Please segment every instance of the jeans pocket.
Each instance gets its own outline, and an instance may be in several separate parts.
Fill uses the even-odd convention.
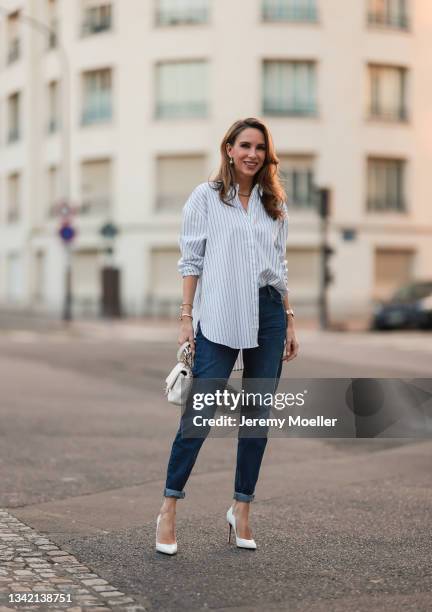
[[[282,297],[279,291],[273,287],[271,286],[269,286],[269,293],[271,301],[277,304],[281,304],[282,302]]]

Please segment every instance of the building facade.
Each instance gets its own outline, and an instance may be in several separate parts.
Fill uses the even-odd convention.
[[[121,298],[125,314],[174,313],[182,291],[177,266],[181,209],[193,186],[208,179],[218,166],[220,141],[228,126],[239,117],[261,116],[272,130],[289,199],[290,225],[288,260],[291,302],[306,316],[315,312],[319,282],[319,225],[315,186],[331,189],[330,243],[335,252],[331,259],[330,309],[335,318],[363,315],[371,310],[372,303],[406,280],[427,277],[432,259],[432,136],[430,57],[432,42],[432,8],[429,0],[235,0],[0,0],[0,304],[4,307],[29,308],[54,314],[60,312],[64,293],[66,251],[58,235],[65,198],[74,208],[73,224],[77,231],[72,248],[72,272],[75,315],[97,314],[107,241],[99,231],[109,221],[118,227],[113,257],[121,272]]]

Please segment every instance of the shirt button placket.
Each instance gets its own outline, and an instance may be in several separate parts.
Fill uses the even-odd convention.
[[[258,290],[257,283],[257,272],[256,257],[255,240],[253,228],[250,222],[249,225],[249,237],[250,235],[249,245],[251,261],[252,272],[251,283],[251,287],[253,311],[253,328],[254,340],[257,344],[258,339],[259,319],[259,305],[257,291]]]

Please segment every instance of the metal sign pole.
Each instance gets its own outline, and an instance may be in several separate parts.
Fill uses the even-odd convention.
[[[63,319],[66,323],[72,320],[72,249],[71,244],[66,242],[65,245],[65,287],[64,298],[63,315]]]
[[[64,293],[63,314],[62,319],[67,322],[72,320],[72,242],[76,234],[76,231],[69,219],[64,217],[63,223],[59,230],[59,235],[63,242],[65,247],[65,262]],[[68,207],[65,207],[64,212],[70,212]]]

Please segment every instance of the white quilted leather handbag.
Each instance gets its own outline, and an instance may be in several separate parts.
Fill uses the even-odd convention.
[[[178,362],[171,371],[166,379],[166,385],[165,394],[169,402],[176,405],[181,405],[185,404],[191,388],[193,379],[192,369],[193,365],[193,358],[190,343],[186,342],[178,349],[177,356]]]

